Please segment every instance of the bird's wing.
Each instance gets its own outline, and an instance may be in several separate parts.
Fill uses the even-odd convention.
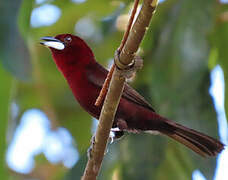
[[[97,64],[86,68],[86,72],[87,74],[88,80],[100,89],[101,89],[106,77],[108,73],[108,71],[103,67],[100,64],[96,63]],[[123,91],[122,98],[127,99],[127,100],[144,107],[152,111],[155,111],[152,107],[139,93],[126,83],[125,82],[125,86]],[[96,77],[95,75],[96,73]]]
[[[150,110],[154,112],[155,112],[155,111],[150,104],[146,101],[144,97],[139,94],[139,93],[126,83],[125,82],[124,92],[123,90],[123,95],[122,97],[129,100],[130,101],[131,101]]]

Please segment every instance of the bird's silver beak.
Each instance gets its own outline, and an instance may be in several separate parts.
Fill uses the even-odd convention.
[[[53,37],[47,36],[41,38],[42,41],[39,43],[41,44],[47,47],[48,47],[58,50],[63,50],[65,48],[65,44],[61,41]]]

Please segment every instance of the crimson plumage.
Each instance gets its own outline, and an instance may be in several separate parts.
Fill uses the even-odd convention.
[[[69,34],[62,34],[55,37],[45,37],[41,39],[45,40],[41,44],[48,46],[51,50],[53,58],[58,68],[62,73],[67,81],[76,99],[83,108],[94,117],[98,119],[101,111],[102,103],[99,107],[95,106],[95,101],[98,96],[108,72],[108,71],[99,64],[96,61],[92,51],[86,43],[79,37]],[[131,132],[154,131],[168,136],[185,145],[197,153],[203,156],[214,156],[224,148],[223,144],[217,140],[204,134],[183,126],[165,118],[156,113],[149,103],[138,93],[126,83],[124,89],[114,120],[113,128],[118,127],[121,132],[127,131]]]

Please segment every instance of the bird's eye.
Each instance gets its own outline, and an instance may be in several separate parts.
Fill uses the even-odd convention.
[[[64,38],[64,40],[66,43],[70,43],[72,40],[73,39],[69,36],[68,36]]]

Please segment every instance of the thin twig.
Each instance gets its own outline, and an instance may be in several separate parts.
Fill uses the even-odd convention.
[[[113,64],[106,78],[101,90],[99,95],[96,100],[95,105],[96,106],[100,106],[106,95],[108,88],[108,87],[110,83],[113,72],[115,68],[115,64]]]
[[[95,135],[94,142],[91,152],[91,156],[87,163],[82,180],[95,180],[99,172],[104,155],[107,144],[108,137],[113,123],[115,114],[121,97],[125,82],[125,78],[121,74],[121,70],[117,70],[115,67],[113,74],[107,94],[102,109],[97,130]],[[144,36],[145,32],[149,25],[152,16],[155,11],[156,6],[158,0],[144,0],[141,10],[133,27],[131,31],[124,47],[120,55],[121,61],[125,64],[129,64],[131,63],[135,53],[137,50],[141,41]]]
[[[100,106],[105,97],[107,93],[107,92],[111,79],[115,66],[115,64],[113,64],[106,78],[99,95],[96,100],[95,104],[96,106]],[[137,9],[139,1],[140,0],[135,0],[134,5],[130,18],[128,22],[127,28],[125,32],[119,48],[118,47],[119,52],[121,52],[128,38],[132,25]]]

